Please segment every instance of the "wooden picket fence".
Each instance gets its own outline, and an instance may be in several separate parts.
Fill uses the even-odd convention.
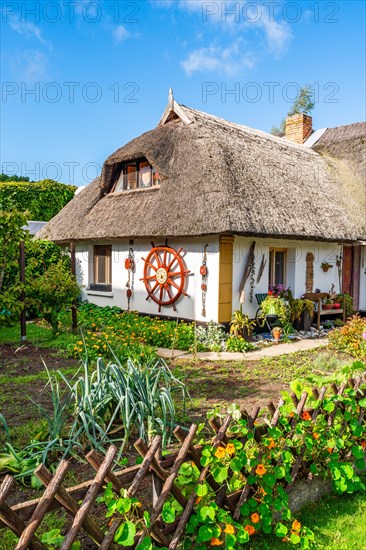
[[[82,529],[94,541],[96,547],[102,550],[118,548],[113,539],[121,522],[116,518],[102,529],[91,512],[97,496],[108,481],[118,495],[122,488],[127,488],[129,497],[136,497],[143,484],[146,491],[146,483],[153,485],[153,475],[161,480],[161,490],[154,503],[149,510],[151,514],[151,528],[137,534],[133,548],[137,546],[146,535],[150,535],[158,546],[165,546],[172,550],[176,549],[181,540],[187,523],[193,511],[197,496],[194,491],[187,499],[182,493],[175,481],[183,463],[188,460],[194,462],[200,472],[198,484],[208,483],[215,493],[217,505],[230,511],[235,519],[239,519],[241,506],[251,495],[251,486],[247,483],[243,489],[232,494],[226,494],[226,484],[220,485],[210,475],[208,466],[202,467],[200,462],[202,447],[194,444],[197,426],[193,423],[188,431],[178,427],[173,431],[179,445],[179,450],[175,453],[161,458],[162,440],[161,436],[156,436],[149,447],[140,439],[134,446],[143,459],[141,464],[121,470],[113,471],[118,449],[111,445],[103,458],[94,449],[86,455],[86,459],[96,473],[94,479],[70,488],[64,488],[63,483],[70,462],[62,460],[53,476],[43,464],[36,469],[35,474],[46,488],[43,494],[40,498],[10,506],[7,501],[15,484],[14,477],[7,475],[0,486],[0,528],[8,528],[20,538],[15,550],[47,550],[46,546],[37,535],[37,531],[44,517],[48,512],[57,508],[63,508],[71,517],[71,524],[61,546],[61,550],[69,550]],[[226,445],[228,441],[227,431],[233,419],[228,414],[222,421],[218,418],[211,419],[210,425],[214,433],[213,446]],[[173,496],[183,508],[183,512],[173,524],[164,524],[160,515],[168,496]],[[342,396],[347,386],[354,388],[361,399],[363,395],[359,387],[365,382],[365,374],[338,386],[332,383],[331,388],[335,395]],[[283,400],[280,400],[277,407],[270,401],[265,412],[271,426],[276,426],[280,419]],[[305,391],[299,400],[294,393],[292,397],[297,413],[291,420],[291,433],[307,403],[308,395]],[[286,488],[288,492],[299,476],[299,470],[303,478],[306,466],[300,455],[295,460],[292,470],[292,481]],[[313,420],[318,416],[327,388],[312,389],[313,396],[320,402],[318,408],[309,411]],[[261,411],[260,406],[255,406],[250,413],[243,409],[242,416],[247,419],[249,428],[253,429],[255,422]],[[261,424],[255,428],[261,438],[266,435],[267,425]],[[329,425],[333,424],[336,409],[327,415]],[[359,423],[363,422],[366,408],[360,408]],[[143,518],[143,506],[137,510],[139,514]],[[336,408],[343,403],[335,401]]]

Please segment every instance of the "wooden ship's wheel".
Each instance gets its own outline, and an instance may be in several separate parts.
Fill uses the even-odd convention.
[[[160,313],[162,306],[173,306],[174,311],[176,311],[175,303],[182,295],[188,296],[184,289],[186,281],[186,276],[191,272],[185,268],[185,265],[181,254],[184,250],[182,248],[177,251],[169,246],[159,246],[152,248],[147,257],[143,259],[145,263],[144,268],[144,274],[143,279],[148,295],[146,300],[152,299],[159,306],[158,310]]]

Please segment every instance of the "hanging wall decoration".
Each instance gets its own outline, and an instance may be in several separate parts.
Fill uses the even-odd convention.
[[[306,288],[306,293],[312,293],[313,291],[314,277],[314,255],[312,252],[308,252],[306,256],[306,284],[305,282]]]
[[[257,285],[260,281],[265,267],[267,262],[267,259],[265,258],[265,254],[263,254],[260,266],[257,277],[256,281]]]
[[[255,258],[254,252],[256,243],[254,241],[249,250],[249,251],[240,285],[239,290],[239,299],[241,306],[245,301],[245,294],[244,290],[245,284],[248,278],[251,277],[251,284],[250,297],[252,302],[253,297],[254,283]]]
[[[191,270],[186,270],[182,254],[185,251],[181,248],[177,251],[168,245],[155,247],[154,245],[145,260],[143,279],[140,280],[144,281],[145,287],[148,294],[146,300],[152,299],[159,306],[157,311],[161,312],[161,308],[167,306],[172,306],[174,311],[176,311],[175,303],[182,295],[188,296],[184,289],[186,283],[186,279]]]
[[[206,305],[207,283],[208,274],[207,263],[207,249],[208,245],[207,243],[204,247],[202,264],[200,268],[201,280],[202,302],[202,316],[206,318]]]
[[[134,256],[134,252],[132,247],[129,248],[128,256],[125,260],[125,269],[127,270],[128,274],[128,278],[126,284],[127,289],[126,293],[127,297],[127,302],[128,304],[127,309],[130,310],[130,304],[133,292],[134,281],[135,261]]]

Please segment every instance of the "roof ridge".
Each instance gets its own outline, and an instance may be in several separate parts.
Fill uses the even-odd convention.
[[[259,129],[253,128],[249,126],[235,122],[226,120],[226,119],[195,109],[186,106],[180,103],[180,107],[192,114],[197,115],[201,118],[206,118],[215,122],[218,122],[224,125],[232,128],[234,127],[245,134],[251,134],[256,135],[260,137],[268,139],[282,145],[288,146],[292,148],[299,149],[303,151],[311,151],[308,147],[304,147],[304,144],[298,144],[289,140],[284,137],[279,137]]]

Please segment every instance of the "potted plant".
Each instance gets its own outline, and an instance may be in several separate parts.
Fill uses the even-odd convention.
[[[241,309],[234,311],[230,325],[230,333],[236,336],[242,336],[245,340],[249,342],[253,341],[253,329],[256,322],[255,320],[250,320],[248,315],[244,314]]]
[[[321,268],[324,271],[322,272],[326,272],[334,266],[328,262],[323,262],[322,261]]]
[[[275,341],[278,342],[280,340],[282,333],[282,328],[279,326],[275,326],[277,327],[273,327],[272,331],[272,335]]]
[[[288,320],[289,312],[285,302],[282,298],[269,294],[261,304],[260,307],[262,314],[262,319],[268,316],[277,317],[280,323],[283,324]]]
[[[323,309],[328,310],[334,309],[333,308],[333,303],[332,299],[328,298],[324,300],[323,305]]]

